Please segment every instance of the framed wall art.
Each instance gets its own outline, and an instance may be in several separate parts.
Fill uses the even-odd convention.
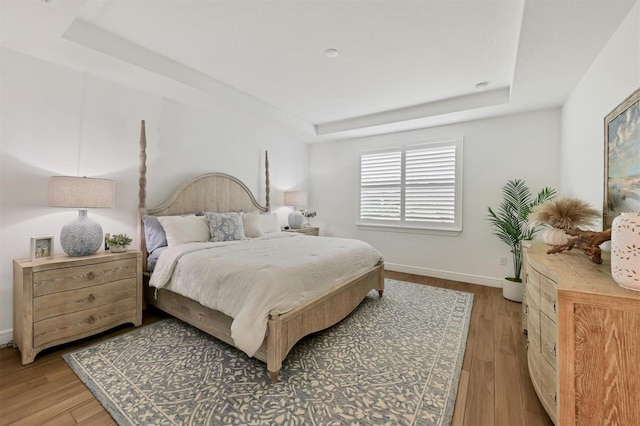
[[[32,261],[36,260],[49,259],[53,257],[54,245],[54,236],[45,236],[41,237],[31,237],[30,256]]]
[[[605,161],[603,223],[603,230],[609,229],[614,218],[622,212],[629,212],[640,211],[640,88],[628,97],[606,116],[604,122],[605,144]]]

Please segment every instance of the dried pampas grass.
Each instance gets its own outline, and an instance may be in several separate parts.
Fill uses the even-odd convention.
[[[583,200],[565,197],[563,198],[549,200],[533,208],[527,220],[533,225],[546,224],[552,227],[565,230],[578,228],[582,226],[592,225],[595,220],[600,217],[600,213]]]

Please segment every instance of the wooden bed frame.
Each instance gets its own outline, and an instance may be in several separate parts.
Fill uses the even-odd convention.
[[[146,303],[162,310],[235,347],[230,330],[232,318],[220,312],[206,307],[195,301],[165,289],[156,289],[148,286],[150,274],[146,272],[147,253],[142,215],[176,215],[200,211],[217,212],[240,211],[269,211],[269,173],[268,154],[265,152],[266,206],[261,206],[246,185],[231,175],[219,173],[212,173],[195,177],[181,186],[165,203],[154,209],[146,209],[146,145],[145,122],[141,121],[138,226],[138,239],[143,256],[144,283]],[[355,278],[341,284],[333,290],[282,315],[276,310],[270,312],[265,340],[254,356],[267,364],[267,368],[273,384],[277,382],[283,361],[291,349],[302,337],[334,325],[348,315],[359,305],[370,290],[377,289],[381,298],[384,290],[384,266],[382,261],[368,271]]]

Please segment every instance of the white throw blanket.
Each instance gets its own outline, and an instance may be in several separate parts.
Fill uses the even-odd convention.
[[[221,243],[190,243],[167,248],[160,256],[150,280],[151,286],[170,290],[197,301],[205,306],[219,311],[233,318],[231,334],[236,346],[250,356],[254,355],[264,340],[270,311],[276,309],[282,314],[305,302],[327,292],[339,284],[368,270],[382,260],[381,254],[370,245],[359,240],[336,238],[306,236],[296,233],[275,233],[254,239]]]

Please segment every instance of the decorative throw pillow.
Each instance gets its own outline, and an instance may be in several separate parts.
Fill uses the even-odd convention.
[[[263,232],[260,225],[260,215],[257,210],[252,212],[244,214],[243,217],[243,222],[244,230],[246,237],[250,238],[259,237],[263,236]]]
[[[235,212],[228,213],[207,213],[210,235],[210,241],[216,242],[242,240],[246,239],[242,218],[240,214]]]
[[[165,231],[168,245],[172,246],[192,242],[202,242],[209,241],[210,236],[206,217],[198,216],[159,216],[158,219]]]
[[[264,234],[272,233],[277,232],[281,232],[281,230],[277,214],[275,213],[268,213],[264,214],[260,214],[260,226]]]
[[[168,244],[165,231],[157,216],[143,215],[142,218],[144,229],[146,248],[148,254],[153,253],[156,249],[167,246]],[[194,212],[181,215],[182,217],[191,216],[195,216]]]
[[[168,245],[165,232],[157,217],[153,216],[143,215],[142,219],[144,226],[146,249],[148,253],[153,253],[154,250]]]

